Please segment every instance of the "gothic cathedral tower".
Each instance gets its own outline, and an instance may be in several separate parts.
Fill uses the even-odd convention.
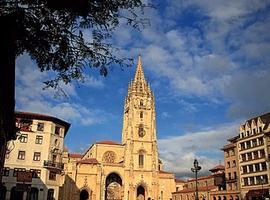
[[[137,192],[136,196],[138,196],[138,187],[141,187],[145,190],[143,196],[146,195],[154,197],[158,186],[158,182],[157,178],[158,172],[158,156],[156,132],[155,109],[154,96],[149,85],[145,79],[144,73],[143,71],[141,57],[139,57],[135,76],[129,85],[128,94],[125,100],[122,136],[122,145],[125,146],[124,155],[125,173],[129,178],[131,180],[129,184],[131,188],[126,189],[129,191],[133,189],[135,193]]]

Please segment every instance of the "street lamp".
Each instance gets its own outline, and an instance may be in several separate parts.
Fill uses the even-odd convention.
[[[201,170],[201,166],[199,166],[199,164],[197,160],[198,159],[194,159],[194,160],[193,164],[194,168],[191,168],[191,171],[195,173],[195,177],[196,181],[195,184],[196,188],[195,192],[196,190],[195,195],[195,200],[199,200],[198,195],[198,180],[197,173]]]

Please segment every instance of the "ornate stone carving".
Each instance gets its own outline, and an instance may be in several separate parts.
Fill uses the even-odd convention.
[[[115,163],[116,161],[116,154],[112,151],[106,151],[103,156],[103,157],[102,161],[106,163]]]

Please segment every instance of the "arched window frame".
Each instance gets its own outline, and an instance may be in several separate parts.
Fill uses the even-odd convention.
[[[143,168],[144,167],[145,157],[145,151],[144,150],[140,150],[139,152],[138,161],[139,168]]]

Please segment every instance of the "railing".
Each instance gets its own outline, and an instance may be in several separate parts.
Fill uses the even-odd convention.
[[[50,160],[44,160],[44,167],[47,168],[58,170],[62,171],[64,167],[64,164],[59,162],[55,162]]]

